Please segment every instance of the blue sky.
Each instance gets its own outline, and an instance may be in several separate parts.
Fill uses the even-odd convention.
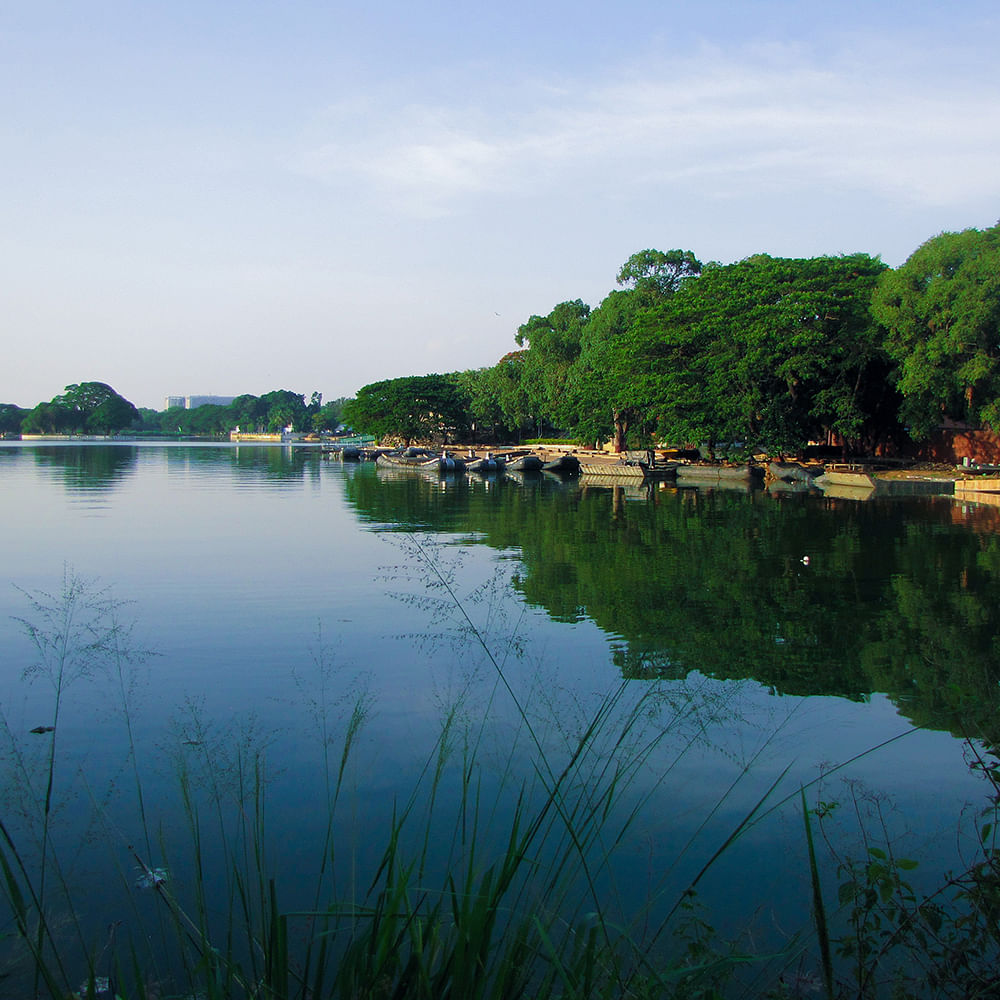
[[[869,252],[896,266],[930,235],[1000,220],[1000,7],[992,0],[965,2],[681,2],[389,3],[76,2],[12,1],[0,13],[0,291],[4,331],[0,401],[32,406],[77,381],[104,380],[138,405],[161,407],[166,394],[265,392],[279,387],[334,398],[380,378],[489,366],[511,348],[518,324],[568,298],[599,304],[627,256],[645,247],[692,249],[700,259],[728,262],[759,252],[788,256]]]

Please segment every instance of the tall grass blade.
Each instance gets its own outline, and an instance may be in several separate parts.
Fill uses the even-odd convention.
[[[834,979],[831,946],[813,837],[804,787],[800,791],[808,855],[812,893],[812,907],[820,951],[825,989],[828,1000],[834,1000]]]

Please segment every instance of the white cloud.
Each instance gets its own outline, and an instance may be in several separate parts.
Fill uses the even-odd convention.
[[[932,78],[918,73],[924,57],[868,64],[859,52],[816,68],[794,49],[773,47],[751,52],[706,51],[687,61],[637,68],[602,81],[513,87],[506,97],[512,106],[486,109],[474,103],[475,91],[451,108],[387,102],[336,115],[337,136],[302,156],[299,168],[328,182],[349,179],[364,192],[405,212],[424,215],[456,211],[469,196],[500,195],[555,197],[572,190],[578,198],[613,180],[616,185],[696,185],[721,197],[761,189],[838,185],[894,198],[944,204],[1000,191],[1000,84],[986,85],[973,69],[968,80],[953,68]]]

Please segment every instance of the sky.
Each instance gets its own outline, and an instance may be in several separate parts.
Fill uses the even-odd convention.
[[[931,235],[1000,221],[1000,6],[995,1],[847,0],[728,0],[507,1],[491,5],[443,0],[396,2],[9,0],[0,8],[0,401],[31,407],[82,381],[104,381],[137,405],[162,409],[166,395],[255,393],[284,389],[333,400],[378,379],[491,366],[512,348],[518,325],[570,298],[599,305],[624,260],[641,249],[690,249],[703,261],[732,262],[760,252],[789,257],[865,252],[897,266]]]

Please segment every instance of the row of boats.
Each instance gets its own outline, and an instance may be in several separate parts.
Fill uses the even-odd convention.
[[[446,449],[437,453],[421,447],[394,449],[367,449],[346,446],[324,451],[324,458],[338,458],[344,461],[373,461],[381,468],[413,470],[438,475],[473,473],[488,475],[547,472],[597,483],[633,483],[637,486],[654,481],[675,481],[680,486],[714,485],[751,489],[767,480],[773,489],[820,490],[829,496],[860,499],[883,494],[952,493],[956,484],[948,479],[893,481],[882,479],[867,465],[802,464],[793,462],[772,462],[767,465],[703,463],[664,461],[651,452],[628,452],[617,461],[590,461],[565,453],[549,457],[525,450],[480,455],[472,450],[462,456]]]
[[[495,455],[489,452],[482,457],[472,453],[463,457],[446,450],[438,454],[416,447],[395,450],[368,452],[355,448],[343,448],[338,456],[344,461],[373,460],[381,467],[411,469],[447,474],[452,473],[477,472],[483,474],[498,473],[507,471],[520,472],[548,471],[568,475],[577,475],[580,471],[580,462],[574,455],[561,455],[546,461],[534,453],[518,452]]]

